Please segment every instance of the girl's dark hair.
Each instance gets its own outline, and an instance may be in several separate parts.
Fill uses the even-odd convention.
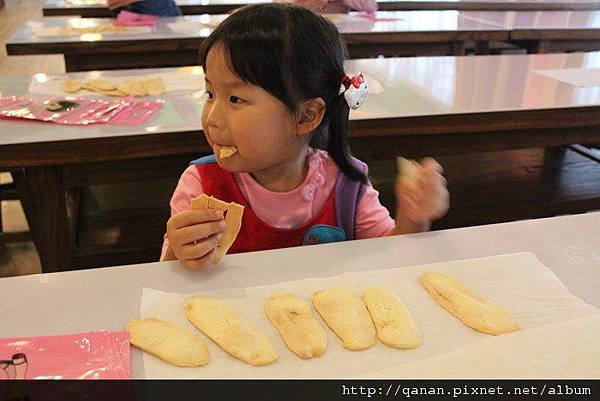
[[[218,26],[203,43],[200,52],[201,64],[205,71],[208,52],[216,44],[222,45],[232,70],[245,82],[261,87],[284,103],[292,113],[296,113],[302,101],[318,97],[322,98],[326,106],[324,119],[311,138],[310,146],[326,149],[343,173],[352,180],[366,182],[368,177],[352,162],[348,141],[348,124],[349,108],[343,96],[338,94],[344,71],[343,61],[346,55],[346,47],[335,26],[323,17],[303,7],[291,4],[273,3],[246,6],[236,11]]]

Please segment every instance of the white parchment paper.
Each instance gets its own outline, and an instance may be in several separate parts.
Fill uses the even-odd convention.
[[[571,294],[558,278],[531,253],[518,253],[506,255],[376,271],[353,272],[323,279],[307,279],[260,287],[224,289],[201,293],[203,295],[217,297],[233,306],[265,332],[279,353],[279,360],[269,366],[253,367],[230,356],[197,330],[186,320],[182,305],[184,299],[195,294],[175,294],[144,288],[141,305],[141,317],[163,319],[204,337],[209,348],[210,362],[202,368],[181,368],[170,365],[151,355],[143,353],[146,378],[332,378],[362,376],[401,365],[408,366],[455,351],[468,345],[490,340],[492,336],[478,332],[466,326],[437,304],[420,284],[419,277],[425,271],[435,271],[447,273],[491,300],[504,306],[513,316],[523,330],[527,330],[596,314],[599,310]],[[421,331],[421,346],[413,350],[401,350],[390,348],[380,343],[369,349],[361,351],[350,351],[343,348],[339,339],[327,327],[328,345],[326,353],[320,358],[302,360],[288,350],[274,328],[264,314],[263,304],[273,293],[290,292],[308,300],[315,290],[346,286],[360,295],[365,288],[372,286],[384,286],[396,292],[412,314]],[[318,317],[325,328],[325,323]]]

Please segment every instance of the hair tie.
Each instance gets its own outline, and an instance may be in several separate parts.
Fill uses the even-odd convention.
[[[345,99],[350,109],[358,109],[363,104],[368,92],[368,84],[362,73],[351,77],[345,74],[341,81],[340,89],[338,95],[344,94]]]

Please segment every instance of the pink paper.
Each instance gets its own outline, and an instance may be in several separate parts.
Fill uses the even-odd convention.
[[[123,10],[117,16],[115,24],[125,26],[146,26],[155,27],[157,23],[158,16],[141,14]]]
[[[60,124],[77,125],[84,125],[101,123],[116,124],[138,124],[147,120],[162,107],[164,101],[160,99],[145,101],[135,101],[132,96],[116,100],[100,98],[81,98],[69,96],[56,98],[46,97],[34,98],[9,96],[0,99],[0,118],[11,118],[46,121]]]
[[[0,339],[0,380],[17,378],[36,379],[130,379],[130,355],[129,334],[125,332],[95,331],[69,335]]]

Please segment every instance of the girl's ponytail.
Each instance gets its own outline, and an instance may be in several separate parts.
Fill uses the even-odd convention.
[[[369,178],[354,164],[350,151],[348,136],[349,107],[343,94],[337,96],[333,101],[333,109],[329,117],[327,141],[326,149],[329,154],[336,163],[340,170],[344,174],[353,181],[359,181],[366,184]]]

